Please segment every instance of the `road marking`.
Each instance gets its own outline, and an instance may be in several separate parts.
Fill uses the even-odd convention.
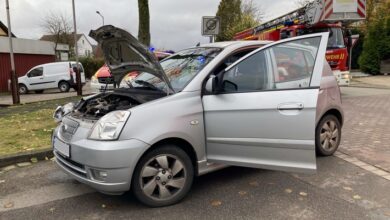
[[[381,177],[385,179],[390,181],[390,172],[387,171],[374,166],[364,162],[356,158],[343,153],[339,151],[338,151],[333,155],[335,156],[346,161],[355,165],[373,174]]]
[[[60,183],[62,184],[51,185],[36,189],[10,194],[0,198],[0,213],[11,210],[29,207],[67,198],[75,197],[81,195],[91,193],[96,191],[83,184],[70,184]],[[6,206],[12,202],[13,206],[9,208],[3,207]]]

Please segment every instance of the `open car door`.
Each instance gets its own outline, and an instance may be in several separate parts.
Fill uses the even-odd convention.
[[[317,102],[322,74],[328,37],[328,32],[286,39],[267,45],[252,52],[225,69],[225,71],[217,76],[220,83],[220,92],[216,94],[205,94],[202,99],[204,108],[207,144],[207,161],[211,162],[232,165],[288,171],[315,172],[316,168],[315,141],[316,114]]]

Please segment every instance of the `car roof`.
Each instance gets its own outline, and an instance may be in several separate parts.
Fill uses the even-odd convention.
[[[274,41],[267,41],[259,40],[253,41],[253,40],[251,41],[229,41],[219,42],[204,44],[200,45],[200,47],[215,47],[224,48],[232,46],[241,47],[257,45],[265,45],[270,43]]]

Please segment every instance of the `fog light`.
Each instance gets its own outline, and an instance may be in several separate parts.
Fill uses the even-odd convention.
[[[93,176],[93,178],[100,181],[104,181],[107,177],[108,175],[107,171],[99,170],[91,169]]]

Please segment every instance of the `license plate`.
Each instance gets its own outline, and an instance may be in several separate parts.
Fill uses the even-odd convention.
[[[54,138],[53,144],[55,149],[61,154],[64,156],[69,157],[70,157],[70,146],[67,144],[56,138]]]

